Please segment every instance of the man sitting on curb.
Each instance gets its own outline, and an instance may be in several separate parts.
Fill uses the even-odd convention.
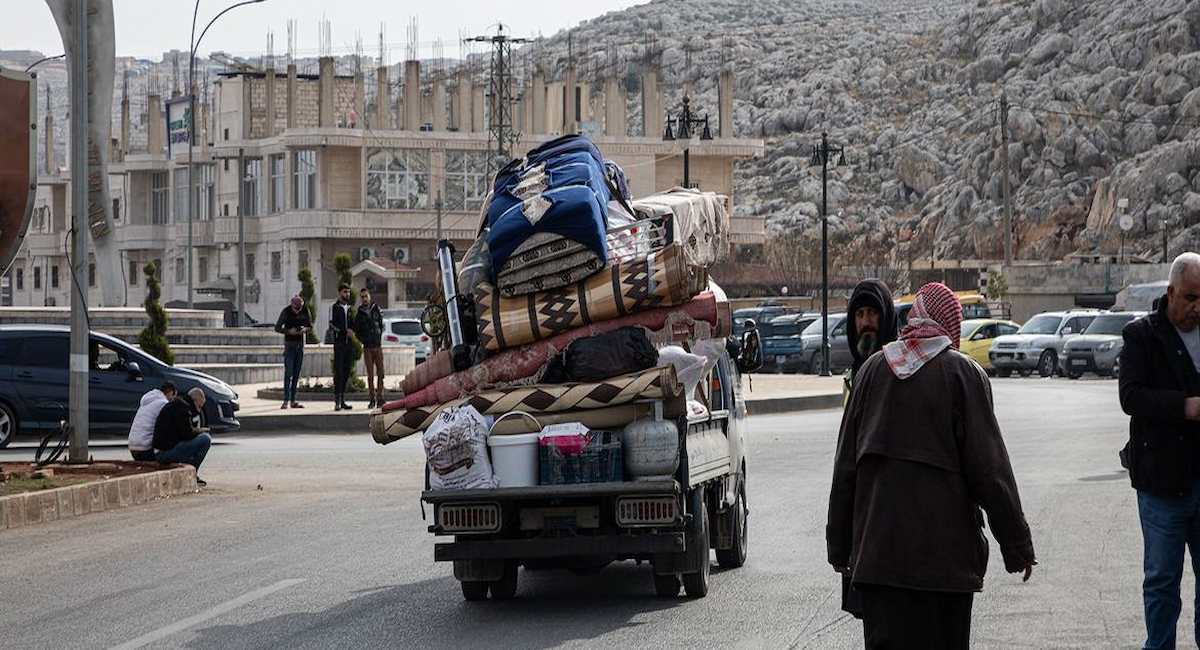
[[[140,405],[135,415],[128,438],[128,447],[134,461],[148,462],[157,460],[153,447],[153,438],[157,419],[164,406],[177,397],[177,390],[173,383],[168,381],[163,383],[160,388],[150,390],[141,397]]]
[[[197,469],[196,483],[202,487],[207,483],[199,477],[198,470],[211,446],[211,436],[205,431],[203,411],[206,401],[205,393],[199,388],[193,388],[185,395],[180,395],[163,407],[156,420],[153,438],[153,446],[156,452],[156,459],[161,463],[181,463],[191,465]]]

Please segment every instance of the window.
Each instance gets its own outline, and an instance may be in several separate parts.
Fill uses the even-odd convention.
[[[185,259],[181,257],[175,259],[175,282],[177,285],[186,282],[186,272]]]
[[[229,169],[229,165],[230,159],[226,158],[224,159],[223,160],[223,171],[228,173]]]
[[[54,265],[50,267],[51,287],[53,289],[58,289],[60,286],[60,282],[59,265]]]
[[[66,371],[68,367],[69,351],[69,339],[65,336],[38,336],[26,339],[21,346],[22,355],[20,365],[32,367],[50,368]]]
[[[247,159],[243,162],[241,178],[242,184],[242,193],[240,197],[240,201],[242,208],[242,214],[246,216],[257,216],[259,200],[259,180],[261,176],[261,159]]]
[[[301,150],[294,153],[293,191],[293,208],[299,210],[315,209],[316,205],[316,150]]]
[[[282,276],[281,251],[275,251],[270,253],[270,267],[271,279],[274,281],[278,281],[282,280]]]
[[[285,193],[284,189],[285,171],[285,159],[283,155],[274,155],[269,158],[270,178],[271,183],[270,188],[270,212],[275,213],[282,212],[285,208]]]
[[[96,287],[96,266],[94,262],[88,264],[88,287]]]
[[[429,193],[430,179],[428,150],[394,149],[376,149],[368,149],[367,196],[367,209],[423,209],[429,207]]]
[[[256,278],[256,256],[252,253],[248,253],[245,255],[244,266],[245,279],[252,280]]]
[[[187,168],[183,167],[179,167],[174,170],[174,219],[175,223],[186,223],[189,217],[194,219],[198,219],[198,215],[188,212],[187,198],[189,194],[189,176]]]
[[[16,291],[24,291],[24,268],[16,268]]]
[[[445,209],[452,211],[477,211],[482,205],[488,191],[487,180],[487,153],[480,151],[455,151],[451,150],[446,152],[446,198]]]
[[[419,322],[414,320],[400,320],[391,322],[391,332],[396,335],[403,336],[419,336],[423,334],[421,326]]]
[[[1019,328],[1011,325],[1003,324],[999,324],[997,330],[998,328],[998,335],[1009,335],[1017,333]]]
[[[309,269],[309,254],[307,250],[298,250],[298,265],[299,269]]]
[[[846,336],[847,320],[843,319],[842,321],[837,323],[835,327],[834,326],[829,335],[831,337],[835,337]]]
[[[1108,335],[1117,336],[1122,334],[1124,326],[1135,318],[1136,314],[1108,314],[1097,317],[1087,329],[1085,333],[1089,335]]]
[[[208,282],[208,259],[205,255],[198,258],[198,282],[203,283]]]
[[[1079,334],[1088,328],[1094,319],[1094,317],[1076,317],[1068,320],[1063,330],[1062,334]],[[1069,332],[1065,331],[1069,328]]]
[[[1021,328],[1018,333],[1023,334],[1055,334],[1058,330],[1059,325],[1062,321],[1062,317],[1049,315],[1041,315],[1033,318],[1027,322]]]
[[[40,290],[42,287],[42,270],[40,266],[34,266],[34,273],[33,288],[36,290]]]
[[[169,223],[169,197],[170,193],[168,172],[152,172],[151,177],[151,223],[155,225],[164,225]]]
[[[210,221],[215,213],[215,200],[216,196],[214,179],[215,173],[215,166],[210,164],[196,165],[197,179],[197,184],[195,188],[196,200],[196,219],[202,221]]]
[[[230,140],[229,139],[229,130],[230,129],[226,128],[223,131],[223,139],[226,141]]]
[[[120,202],[120,198],[113,198],[112,201],[112,212],[114,220],[121,220]]]
[[[129,286],[134,287],[138,286],[138,262],[135,260],[129,260],[128,265],[128,280]]]

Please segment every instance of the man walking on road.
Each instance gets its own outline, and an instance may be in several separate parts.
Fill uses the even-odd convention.
[[[367,376],[370,399],[368,409],[383,405],[383,388],[384,374],[382,349],[383,321],[380,308],[371,298],[370,291],[365,287],[360,290],[360,304],[356,312],[353,329],[363,348],[363,357]]]
[[[1188,252],[1177,257],[1171,267],[1166,295],[1157,300],[1152,314],[1129,323],[1123,330],[1124,345],[1120,357],[1119,391],[1121,407],[1130,417],[1130,439],[1119,455],[1135,489],[1144,544],[1143,604],[1147,637],[1145,649],[1175,648],[1177,624],[1181,609],[1180,586],[1184,570],[1185,544],[1193,557],[1193,571],[1200,574],[1200,494],[1200,284],[1200,255]],[[1200,644],[1200,617],[1195,623],[1195,641]],[[1200,603],[1200,586],[1195,597]]]
[[[329,324],[330,334],[334,348],[334,376],[335,410],[352,409],[345,401],[345,394],[353,360],[353,344],[352,340],[354,319],[351,288],[343,283],[339,288],[339,300],[332,305]]]
[[[153,438],[153,446],[156,452],[156,459],[161,463],[180,463],[192,465],[197,471],[196,483],[203,486],[207,483],[199,477],[198,471],[211,446],[211,437],[205,430],[204,407],[206,403],[206,395],[199,387],[190,389],[185,395],[180,395],[163,407],[156,420]]]
[[[1025,520],[1009,459],[993,410],[990,382],[981,367],[957,351],[962,311],[957,299],[947,286],[935,282],[921,287],[901,337],[867,360],[860,368],[839,435],[826,530],[829,563],[840,573],[849,575],[861,598],[866,648],[969,648],[972,598],[982,587],[987,564],[987,542],[982,533],[984,511],[1010,573],[1023,572],[1027,581],[1036,562],[1029,528]]]
[[[296,400],[296,391],[303,364],[305,339],[307,334],[312,328],[311,318],[301,296],[296,295],[291,298],[290,304],[281,311],[274,328],[276,332],[284,335],[284,390],[282,409],[303,407]]]

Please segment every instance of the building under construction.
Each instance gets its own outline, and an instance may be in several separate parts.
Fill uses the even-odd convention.
[[[504,115],[511,138],[503,145],[515,157],[563,133],[588,132],[605,155],[623,166],[635,197],[683,184],[682,140],[665,141],[662,70],[652,58],[640,64],[640,98],[627,96],[626,72],[582,81],[571,63],[554,76],[535,65],[523,75],[505,77],[510,93],[496,93],[495,70],[482,55],[452,65],[434,58],[425,67],[412,50],[400,66],[386,66],[383,51],[374,70],[366,70],[361,56],[338,60],[328,54],[302,72],[290,56],[280,62],[232,66],[216,79],[197,117],[193,248],[197,305],[235,301],[240,217],[245,229],[245,310],[256,320],[273,320],[289,297],[299,291],[298,270],[311,269],[322,308],[336,296],[335,255],[351,255],[355,286],[370,286],[383,306],[423,301],[432,290],[436,269],[432,259],[438,234],[465,246],[476,237],[498,145],[493,117]],[[187,301],[187,148],[168,144],[168,123],[160,96],[148,96],[145,147],[131,145],[128,104],[123,102],[110,177],[117,218],[116,240],[128,271],[126,305],[138,305],[144,298],[142,267],[151,260],[160,262],[164,301],[177,306]],[[68,272],[62,246],[69,209],[68,181],[49,165],[40,182],[38,220],[10,274],[14,305],[68,304]],[[763,153],[763,141],[732,137],[733,72],[725,68],[719,78],[721,102],[711,128],[713,139],[690,141],[690,182],[703,189],[732,194],[734,161]],[[742,245],[761,245],[765,233],[762,218],[734,218],[733,242]],[[641,105],[639,124],[633,124],[627,109],[631,99]],[[513,103],[502,113],[493,105],[507,97]]]

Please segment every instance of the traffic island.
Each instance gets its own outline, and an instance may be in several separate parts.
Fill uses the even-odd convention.
[[[52,465],[38,470],[28,463],[0,463],[0,531],[81,516],[87,514],[129,507],[160,499],[196,492],[195,470],[191,466],[117,461],[77,465]]]

